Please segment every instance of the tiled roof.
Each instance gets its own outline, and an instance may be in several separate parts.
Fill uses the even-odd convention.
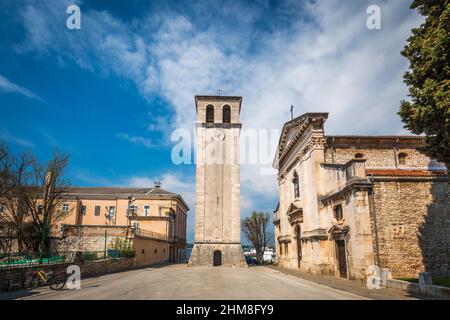
[[[189,210],[189,207],[186,203],[181,195],[174,193],[170,192],[159,187],[149,188],[140,188],[118,187],[70,187],[64,195],[69,198],[83,197],[99,199],[105,198],[117,198],[115,197],[124,198],[128,197],[132,194],[138,198],[144,199],[153,198],[177,198],[181,200],[185,207]]]
[[[147,194],[154,195],[177,195],[174,193],[170,192],[158,187],[159,188],[153,188],[147,192]]]
[[[112,187],[71,187],[68,191],[68,193],[85,194],[94,195],[117,194],[125,194],[123,193],[132,194],[130,193],[139,194],[144,194],[150,191],[152,189],[150,188],[132,188]]]
[[[447,175],[447,172],[443,170],[412,170],[392,169],[367,169],[366,171],[367,175],[381,176],[385,176],[408,177],[428,177],[443,176]]]
[[[140,195],[144,194],[159,195],[177,195],[175,194],[160,188],[139,188],[117,187],[71,187],[67,193],[74,194],[99,195],[127,194],[131,194]]]

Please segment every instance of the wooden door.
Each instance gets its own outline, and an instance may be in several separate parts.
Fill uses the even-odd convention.
[[[347,278],[347,269],[346,254],[345,241],[343,240],[336,240],[336,251],[338,264],[339,274],[340,272],[340,277]]]

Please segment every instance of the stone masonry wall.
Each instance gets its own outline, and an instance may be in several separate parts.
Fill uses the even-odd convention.
[[[400,166],[397,162],[397,167],[401,168],[414,167],[427,167],[430,165],[436,165],[436,162],[431,161],[428,157],[414,149],[398,149],[395,154],[393,148],[380,149],[360,148],[335,148],[334,153],[332,157],[332,151],[329,147],[325,153],[325,162],[330,163],[344,164],[354,158],[357,153],[361,153],[364,159],[367,159],[366,164],[366,168],[391,167],[391,168],[396,167],[396,162],[395,155],[402,153],[406,154],[405,164]]]
[[[433,274],[450,274],[450,201],[449,186],[447,182],[417,181],[377,181],[375,185],[375,207],[378,229],[381,267],[391,269],[394,277],[417,277],[420,272],[427,271]],[[374,254],[375,252],[375,240],[374,242]]]
[[[135,263],[135,258],[119,258],[117,259],[110,259],[86,262],[84,264],[80,264],[81,279],[94,276],[99,275],[123,271],[133,269],[138,267]],[[21,288],[22,279],[23,279],[25,275],[33,269],[32,267],[20,267],[22,268],[0,269],[0,291],[6,291],[17,290]],[[52,270],[56,274],[66,274],[66,270],[69,264],[59,264],[61,265],[46,266],[42,268],[47,271]],[[139,267],[143,267],[141,263]]]

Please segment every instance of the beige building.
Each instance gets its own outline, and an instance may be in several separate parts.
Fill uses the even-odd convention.
[[[159,262],[180,262],[186,260],[186,237],[187,215],[189,208],[181,196],[167,191],[156,185],[154,188],[73,187],[65,194],[61,210],[66,212],[66,216],[59,220],[57,228],[52,231],[52,244],[54,249],[68,251],[76,250],[85,251],[103,251],[115,237],[134,239],[137,258],[151,253]],[[154,240],[151,248],[144,249],[145,239]]]
[[[273,166],[278,169],[279,201],[274,218],[277,256],[280,265],[318,274],[329,274],[349,278],[365,278],[370,265],[391,269],[393,277],[417,277],[419,272],[426,271],[436,274],[450,274],[450,199],[448,179],[445,166],[418,152],[416,148],[424,144],[424,138],[416,136],[326,136],[323,129],[328,113],[307,113],[284,124]]]
[[[195,243],[190,258],[189,265],[194,266],[204,265],[209,266],[246,266],[240,239],[240,186],[239,139],[241,127],[240,116],[242,98],[230,96],[195,96],[197,116],[196,127],[196,170]]]

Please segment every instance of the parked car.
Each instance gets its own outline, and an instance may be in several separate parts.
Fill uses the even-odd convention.
[[[246,261],[248,265],[256,265],[257,263],[257,261],[255,257],[249,256],[245,256]]]

